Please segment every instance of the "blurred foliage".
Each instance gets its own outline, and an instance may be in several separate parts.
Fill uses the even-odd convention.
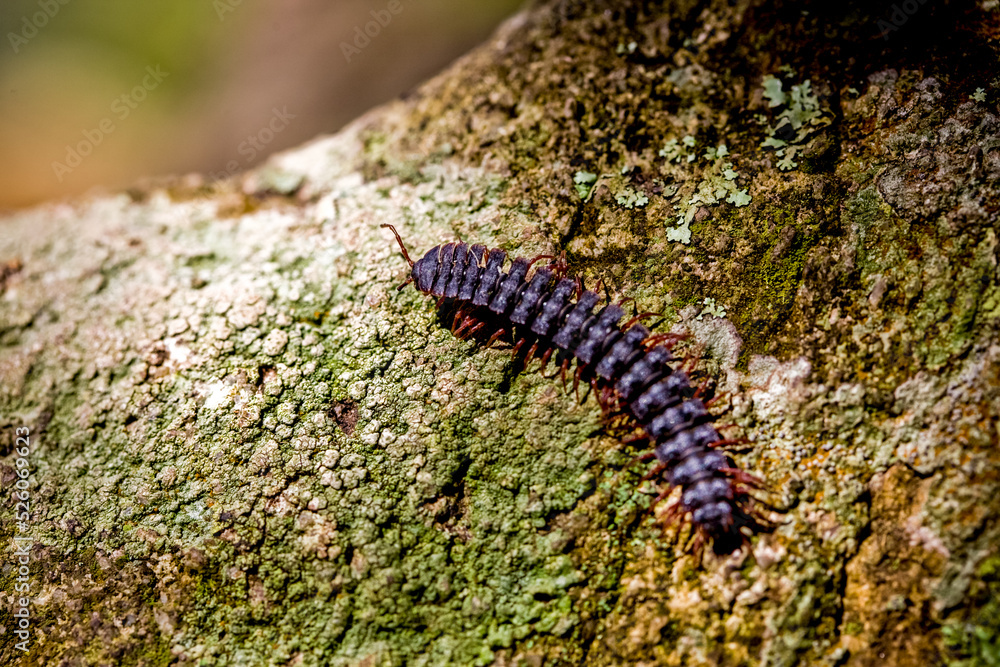
[[[497,0],[469,5],[456,0],[399,0],[401,10],[361,54],[347,61],[340,46],[389,1],[348,0],[335,3],[313,0],[267,3],[260,0],[150,0],[140,3],[111,0],[5,0],[0,6],[3,43],[0,50],[0,165],[0,208],[24,206],[50,198],[78,194],[96,185],[118,190],[148,175],[249,168],[269,154],[338,128],[368,108],[408,90],[484,38],[521,3],[511,0]],[[238,153],[241,143],[265,126],[277,110],[286,109],[295,119],[261,151]],[[126,120],[112,112],[114,102],[140,85],[151,66],[167,74],[134,109]],[[70,171],[59,168],[74,147],[87,142],[87,134],[101,141]],[[110,120],[114,130],[101,136],[97,131],[103,120]]]

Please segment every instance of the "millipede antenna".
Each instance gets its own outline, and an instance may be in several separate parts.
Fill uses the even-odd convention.
[[[393,225],[384,223],[379,226],[381,227],[390,229],[394,235],[405,259],[412,268],[414,263],[409,256],[406,248],[403,243],[399,234]]]

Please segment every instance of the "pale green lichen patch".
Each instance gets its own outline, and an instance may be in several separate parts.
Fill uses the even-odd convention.
[[[666,227],[666,240],[687,244],[691,242],[691,223],[699,212],[724,201],[739,207],[748,205],[752,199],[746,189],[739,189],[735,181],[740,175],[728,159],[729,151],[725,144],[709,147],[699,157],[696,139],[691,135],[687,135],[680,141],[671,138],[657,154],[669,163],[676,163],[682,166],[692,163],[697,159],[704,161],[699,176],[700,180],[690,178],[684,169],[671,168],[674,185],[663,193],[666,198],[673,201],[673,210],[678,214],[675,227]]]
[[[781,158],[776,165],[781,171],[788,171],[799,166],[794,158],[800,154],[801,148],[819,128],[829,125],[832,121],[832,114],[828,109],[824,108],[812,87],[811,81],[807,79],[800,84],[792,84],[787,94],[783,89],[783,81],[769,74],[762,81],[763,96],[767,101],[768,109],[780,109],[773,126],[767,125],[768,136],[762,143],[760,147],[774,149],[775,155]],[[762,121],[767,122],[766,116]]]
[[[167,651],[181,660],[234,665],[298,659],[313,664],[351,664],[374,655],[390,662],[484,664],[519,640],[566,637],[581,626],[575,599],[607,596],[606,588],[593,589],[567,551],[591,520],[574,509],[593,492],[604,458],[588,453],[601,429],[599,413],[535,374],[511,377],[506,353],[474,350],[441,327],[431,302],[411,291],[393,291],[406,266],[377,222],[393,220],[416,253],[448,234],[446,222],[467,191],[497,192],[490,175],[446,167],[422,169],[443,176],[407,183],[392,175],[365,183],[348,173],[333,177],[329,193],[299,212],[265,207],[223,226],[205,227],[198,200],[173,205],[155,193],[146,204],[108,209],[103,201],[81,214],[96,244],[126,225],[142,240],[90,258],[19,240],[17,250],[36,273],[62,261],[60,326],[20,331],[38,343],[30,363],[49,377],[88,379],[51,395],[49,385],[21,379],[20,418],[33,421],[50,400],[55,409],[37,442],[34,492],[51,519],[36,522],[33,534],[51,559],[86,547],[99,562],[145,563],[156,574],[146,584],[150,604],[139,611],[147,638],[116,637],[123,650]],[[59,617],[76,598],[56,595],[59,580],[39,581],[40,618]],[[118,266],[98,292],[74,277],[99,261]],[[490,202],[466,223],[465,233],[477,236],[497,210]],[[43,647],[50,657],[71,652],[76,639],[56,633]],[[621,500],[605,497],[590,509],[629,504],[628,484],[618,484]],[[30,227],[51,213],[42,209],[10,223]],[[107,600],[128,579],[105,577]],[[167,209],[173,216],[168,226],[157,222]],[[287,158],[288,173],[306,171]],[[95,342],[99,355],[81,355]]]

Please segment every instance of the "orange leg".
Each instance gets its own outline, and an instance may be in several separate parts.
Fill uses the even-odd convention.
[[[484,347],[491,347],[493,343],[505,333],[505,330],[501,328],[492,335]]]
[[[687,338],[687,334],[676,334],[665,333],[661,334],[655,334],[645,339],[642,343],[649,349],[654,347],[662,342],[666,342],[665,348],[672,349],[676,343]]]
[[[554,259],[556,260],[545,267],[552,270],[556,278],[562,278],[566,276],[568,272],[568,264],[566,260],[566,254],[564,250]]]
[[[655,458],[655,452],[647,452],[635,457],[628,463],[623,467],[626,469],[630,468],[634,465],[638,463],[647,463]]]
[[[657,316],[662,317],[662,314],[658,313],[649,312],[645,312],[635,316],[626,322],[621,328],[625,330],[631,327],[635,323],[647,318]]]
[[[714,448],[717,447],[725,447],[730,445],[741,444],[748,444],[751,442],[746,438],[735,438],[729,439],[720,440],[709,445]]]
[[[533,264],[542,259],[555,259],[555,255],[538,255],[529,261],[528,268],[530,268]]]
[[[707,388],[709,384],[709,380],[705,379],[696,389],[693,395],[693,398],[700,399],[704,392]]]
[[[765,489],[765,483],[759,478],[739,469],[726,467],[719,470],[735,481],[754,489]]]
[[[679,514],[678,509],[680,502],[676,501],[670,505],[664,513],[663,518],[666,519],[665,523],[670,523],[675,517],[675,515]],[[653,511],[657,505],[671,494],[672,489],[668,488],[656,496],[650,504],[649,511]]]
[[[623,444],[631,444],[643,441],[649,441],[649,436],[643,433],[637,435],[629,437],[623,441]],[[654,455],[651,451],[650,456]]]
[[[669,466],[665,463],[660,463],[652,468],[652,469],[643,476],[642,481],[648,481],[653,479],[657,477],[663,473]]]
[[[553,350],[549,348],[545,350],[545,351],[540,360],[541,362],[541,367],[538,371],[543,372],[546,368]]]
[[[524,338],[520,338],[515,344],[512,350],[512,355],[516,357],[520,349],[527,340]]]

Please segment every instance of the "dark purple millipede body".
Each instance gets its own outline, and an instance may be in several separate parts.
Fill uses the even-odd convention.
[[[576,362],[576,381],[590,382],[605,412],[625,419],[654,449],[642,458],[659,462],[649,477],[660,476],[667,484],[657,501],[666,497],[675,486],[681,488],[681,497],[666,513],[673,518],[689,516],[698,541],[710,541],[715,554],[729,554],[746,545],[751,534],[771,528],[756,509],[748,488],[759,486],[755,478],[739,470],[720,446],[728,443],[712,425],[713,419],[670,351],[678,336],[655,334],[638,322],[640,315],[622,324],[625,312],[620,304],[609,303],[595,311],[601,299],[596,292],[584,289],[580,280],[567,277],[565,264],[560,261],[532,270],[532,265],[544,256],[531,260],[516,258],[504,272],[507,256],[504,251],[458,242],[436,245],[414,263],[393,226],[382,224],[392,231],[412,272],[402,287],[412,282],[420,292],[439,298],[439,306],[454,315],[452,330],[457,336],[485,341],[488,346],[500,338],[512,342],[515,355],[522,355],[525,363],[539,357],[544,369],[553,354],[564,375],[571,362]]]

